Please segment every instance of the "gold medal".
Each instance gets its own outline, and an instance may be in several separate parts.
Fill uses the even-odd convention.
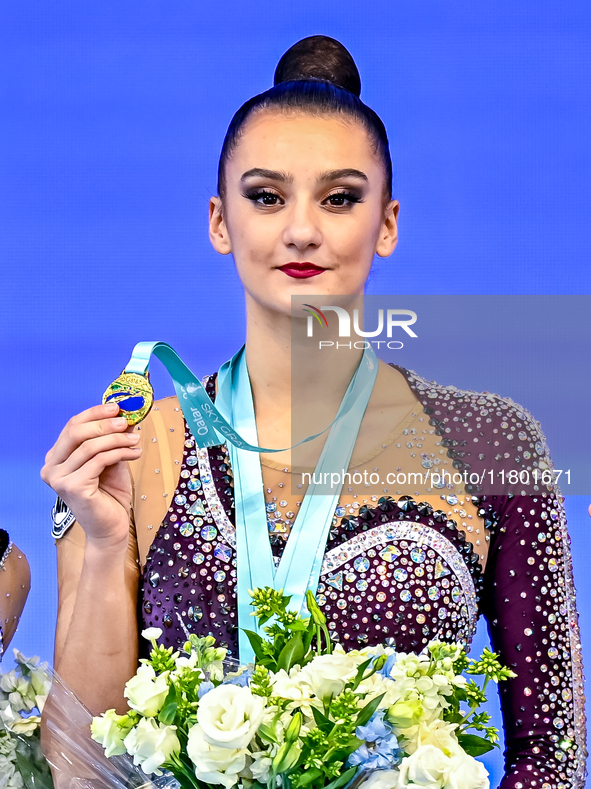
[[[148,373],[144,376],[136,373],[128,373],[124,371],[119,377],[112,382],[103,395],[103,404],[118,402],[121,416],[125,417],[129,425],[135,425],[142,421],[148,414],[153,404],[153,389],[148,378]]]

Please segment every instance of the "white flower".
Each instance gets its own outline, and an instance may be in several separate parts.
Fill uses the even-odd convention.
[[[400,765],[400,785],[405,786],[409,785],[429,789],[443,789],[449,772],[451,760],[440,750],[433,745],[422,745],[412,755],[403,759]]]
[[[175,660],[175,664],[178,669],[195,669],[199,660],[199,656],[196,651],[192,651],[188,656],[185,655],[177,657]],[[204,672],[199,672],[202,674]]]
[[[126,748],[124,744],[124,740],[134,725],[127,715],[118,715],[114,709],[109,709],[99,717],[94,717],[91,723],[91,737],[96,741],[103,746],[106,756],[109,757],[116,755],[120,755],[126,752]]]
[[[224,667],[223,662],[226,657],[227,649],[208,649],[204,655],[205,662],[204,669],[208,674],[211,680],[220,681],[224,680]]]
[[[161,775],[160,767],[174,754],[180,753],[181,747],[176,732],[176,726],[166,726],[157,723],[151,718],[142,718],[137,725],[129,733],[125,738],[124,744],[129,754],[133,756],[134,765],[139,765],[146,774],[154,773]]]
[[[272,759],[267,752],[259,752],[251,754],[253,760],[249,767],[252,778],[260,783],[260,784],[265,785],[269,779],[270,771],[272,763]]]
[[[142,637],[149,641],[157,641],[161,636],[163,631],[159,628],[154,627],[150,627],[145,629],[141,633]]]
[[[154,716],[159,712],[163,705],[169,690],[168,681],[168,670],[157,676],[152,666],[143,664],[139,667],[135,675],[126,683],[124,695],[129,701],[129,706],[141,714],[149,717]]]
[[[30,716],[28,717],[20,717],[10,726],[10,730],[15,733],[30,736],[39,728],[41,721],[41,716]]]
[[[24,786],[21,775],[16,770],[15,764],[7,757],[3,755],[0,755],[0,789],[20,789]]]
[[[311,695],[311,690],[309,685],[302,678],[300,669],[292,668],[289,674],[282,669],[275,674],[270,674],[270,680],[273,687],[273,695],[282,699],[288,699],[292,701],[287,707],[288,710],[299,709],[306,717],[311,717],[313,713],[311,707],[314,701]]]
[[[377,770],[369,775],[368,779],[361,784],[360,783],[359,789],[398,789],[400,777],[398,770]]]
[[[418,655],[413,653],[398,653],[397,658],[391,670],[390,675],[393,679],[399,680],[405,677],[417,677],[426,674],[429,668],[430,662],[429,656],[423,653]]]
[[[415,741],[407,744],[405,748],[410,755],[418,748],[424,745],[433,745],[443,752],[446,756],[451,757],[464,752],[457,739],[455,732],[456,724],[447,723],[439,719],[429,724],[421,723],[418,728]]]
[[[40,663],[40,659],[37,655],[30,658],[26,658],[25,655],[16,648],[14,648],[13,653],[15,662],[26,669],[30,670],[34,670],[38,667]],[[47,667],[46,663],[40,665]]]
[[[383,678],[382,675],[376,672],[359,684],[358,692],[365,694],[363,703],[367,703],[382,694],[383,698],[379,705],[379,708],[387,708],[397,700],[396,684],[389,680]]]
[[[8,700],[0,701],[0,721],[7,730],[20,734],[31,735],[36,731],[40,723],[40,716],[34,716],[24,717],[21,715],[22,707],[12,707]]]
[[[16,770],[16,761],[17,741],[5,731],[0,730],[0,789],[21,789],[24,785],[21,776]]]
[[[436,674],[431,677],[426,675],[429,664],[428,657],[424,655],[400,654],[392,669],[390,675],[394,682],[392,687],[388,694],[392,722],[401,729],[405,726],[402,722],[397,723],[396,718],[400,716],[400,711],[392,708],[399,702],[409,703],[415,711],[413,715],[416,724],[419,719],[428,724],[441,718],[442,711],[450,705],[446,697],[453,692],[452,680],[442,674]]]
[[[341,693],[347,682],[354,678],[357,672],[358,657],[348,655],[341,651],[336,649],[331,655],[321,655],[314,658],[301,672],[301,678],[311,689],[315,696],[325,702]]]
[[[31,693],[30,682],[27,678],[19,674],[16,669],[14,669],[4,674],[0,675],[0,688],[6,694],[12,708],[16,711],[23,710],[29,712],[34,708],[34,693]]]
[[[489,789],[490,784],[489,779],[489,775],[484,765],[473,757],[467,754],[463,750],[452,756],[450,763],[450,767],[447,780],[444,789]]]
[[[246,756],[248,752],[246,748],[219,747],[208,742],[205,738],[204,730],[197,723],[188,730],[187,754],[195,766],[195,774],[198,779],[210,784],[220,784],[229,789],[238,783],[238,774],[246,768]],[[211,691],[203,699],[211,695],[215,691]]]
[[[246,748],[253,738],[264,716],[266,702],[264,698],[252,694],[250,688],[231,685],[221,685],[214,688],[201,698],[197,712],[197,721],[203,732],[203,736],[210,745],[228,749],[237,750]]]

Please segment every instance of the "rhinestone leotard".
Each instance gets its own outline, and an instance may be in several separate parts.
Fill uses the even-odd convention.
[[[485,616],[494,650],[518,675],[500,686],[506,746],[506,772],[501,789],[561,789],[584,786],[586,753],[582,664],[570,551],[562,495],[552,486],[527,489],[527,495],[492,495],[475,486],[460,489],[448,484],[423,497],[410,490],[393,489],[378,497],[353,486],[345,490],[334,515],[317,594],[335,639],[352,648],[385,642],[402,651],[420,651],[431,639],[458,640],[469,646],[480,614]],[[161,626],[163,643],[177,647],[185,641],[184,629],[201,635],[212,634],[235,655],[237,650],[235,542],[232,473],[225,445],[199,450],[185,424],[185,441],[179,481],[167,514],[153,539],[142,576],[138,612],[141,627]],[[434,464],[479,472],[487,467],[552,468],[541,427],[526,410],[508,398],[430,383],[413,372],[400,368],[420,404],[405,421],[388,450],[406,454],[424,469]],[[267,488],[267,513],[272,550],[277,561],[281,556],[296,509],[285,491]],[[212,377],[206,381],[211,398],[215,391]]]

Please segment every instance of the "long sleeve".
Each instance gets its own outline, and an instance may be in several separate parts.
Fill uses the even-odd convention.
[[[481,504],[491,524],[491,542],[486,570],[482,609],[486,617],[493,648],[517,674],[516,678],[500,683],[499,689],[505,736],[505,775],[500,789],[563,789],[585,786],[585,721],[581,649],[571,561],[570,543],[561,494],[545,492],[538,495],[482,496]]]

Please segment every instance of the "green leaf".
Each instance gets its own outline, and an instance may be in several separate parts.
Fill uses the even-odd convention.
[[[473,734],[459,733],[457,737],[460,744],[469,755],[476,757],[488,752],[494,748],[495,746],[485,739]]]
[[[453,710],[447,709],[443,711],[443,718],[446,722],[455,723],[459,723],[463,721],[464,717],[459,710]]]
[[[369,721],[381,702],[385,695],[384,693],[374,699],[362,708],[358,714],[356,720],[356,727],[366,725]]]
[[[26,757],[17,751],[15,754],[17,768],[22,778],[25,785],[26,789],[53,789],[53,784],[50,773],[42,771]]]
[[[307,631],[307,624],[299,618],[293,622],[286,625],[287,629],[293,632],[299,631],[303,632]]]
[[[334,759],[339,760],[346,761],[347,758],[362,745],[365,741],[357,737],[353,737],[341,746],[338,750],[334,752]]]
[[[310,619],[305,637],[304,638],[304,644],[305,654],[307,654],[310,649],[316,630],[313,621]]]
[[[293,785],[298,787],[303,787],[308,785],[316,780],[322,776],[322,772],[318,768],[312,768],[299,776],[293,781]]]
[[[277,664],[280,669],[283,668],[288,674],[291,667],[302,660],[305,654],[301,632],[296,632],[288,641],[280,653],[277,660]]]
[[[160,722],[165,725],[171,725],[175,718],[178,707],[175,684],[172,684],[166,697],[164,704],[157,717]]]
[[[358,770],[358,766],[355,766],[350,768],[343,773],[337,778],[326,786],[324,789],[338,789],[343,786],[347,784],[355,775]]]
[[[255,655],[258,660],[262,660],[267,656],[262,645],[266,643],[261,636],[253,631],[243,629],[248,638]]]
[[[273,730],[265,724],[261,724],[257,731],[258,736],[264,741],[273,744],[280,744]]]
[[[358,668],[354,683],[354,687],[357,687],[361,681],[365,671],[371,663],[373,658],[371,658],[366,661],[360,664]]]
[[[326,733],[330,732],[334,727],[334,723],[319,710],[313,706],[312,708],[313,715],[317,725],[320,730]]]

